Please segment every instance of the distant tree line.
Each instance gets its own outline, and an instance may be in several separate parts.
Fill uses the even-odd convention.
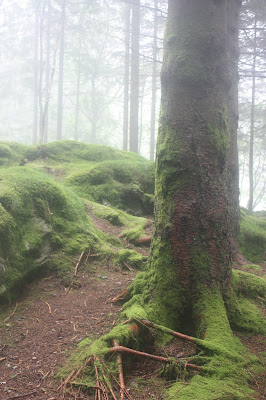
[[[97,142],[140,153],[150,159],[154,159],[160,98],[160,72],[162,60],[163,33],[167,12],[167,0],[92,0],[88,1],[62,0],[16,0],[10,3],[4,1],[0,3],[1,42],[0,47],[0,139],[18,141],[26,143],[44,143],[55,140],[72,139],[93,143]],[[243,0],[240,24],[239,107],[239,131],[238,140],[240,171],[241,202],[251,210],[265,204],[266,114],[266,51],[266,5],[264,0]]]

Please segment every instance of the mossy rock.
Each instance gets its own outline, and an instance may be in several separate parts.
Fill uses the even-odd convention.
[[[240,251],[244,256],[248,260],[254,263],[260,262],[264,260],[266,248],[266,219],[264,215],[258,216],[254,213],[250,213],[246,210],[242,209],[241,214],[240,230],[239,243]]]

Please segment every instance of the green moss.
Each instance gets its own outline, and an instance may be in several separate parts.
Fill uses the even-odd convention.
[[[262,217],[258,217],[253,214],[248,213],[247,210],[242,209],[241,212],[240,231],[239,242],[240,252],[244,255],[246,259],[255,263],[258,262],[263,261],[266,247],[266,219]]]
[[[96,248],[108,249],[108,242],[103,234],[95,229],[86,214],[84,203],[68,188],[65,188],[44,174],[26,167],[13,167],[0,172],[0,211],[1,215],[0,234],[0,256],[3,261],[0,271],[0,279],[2,286],[0,301],[7,301],[18,295],[25,282],[33,279],[38,275],[52,268],[58,269],[62,266],[57,257],[56,250],[61,247],[68,256],[77,254],[89,247]],[[72,267],[72,261],[68,258],[68,264]]]
[[[69,176],[66,181],[69,185],[75,188],[80,195],[89,200],[95,201],[106,205],[108,204],[134,214],[151,214],[153,209],[153,199],[152,195],[154,190],[153,183],[153,163],[147,162],[117,160],[115,161],[107,161],[99,163],[85,171]]]
[[[263,278],[243,271],[233,270],[233,285],[235,292],[238,296],[241,295],[251,299],[257,299],[258,296],[265,297],[266,293],[266,280]]]
[[[252,272],[250,273],[258,272],[262,272],[263,270],[264,269],[260,266],[255,264],[245,264],[247,265],[242,265],[241,268],[245,270],[247,270],[247,272]]]
[[[121,249],[118,253],[118,262],[121,266],[122,265],[126,264],[130,266],[138,269],[142,269],[143,267],[144,261],[144,257],[140,254],[133,250],[125,249]]]

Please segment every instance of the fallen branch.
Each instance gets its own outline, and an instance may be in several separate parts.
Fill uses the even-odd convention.
[[[68,376],[65,380],[66,381],[63,381],[57,389],[58,392],[62,387],[66,387],[67,383],[71,380],[69,379],[74,379],[72,378],[75,373],[75,370],[73,370]]]
[[[0,357],[0,362],[1,362],[7,359],[5,358],[7,357],[2,357],[1,359]]]
[[[115,345],[113,348],[109,349],[110,354],[111,353],[116,352],[122,352],[130,354],[137,356],[148,358],[150,359],[164,363],[168,363],[173,362],[173,358],[164,357],[142,352],[135,350],[122,346]],[[194,364],[187,363],[187,362],[183,365],[180,361],[175,359],[174,361],[185,368],[188,368],[200,371],[203,369],[201,367]]]
[[[98,371],[96,364],[97,357],[98,356],[94,355],[94,365],[96,377],[96,381],[97,387],[95,393],[95,400],[101,400],[101,392],[102,388],[100,386],[100,382],[99,378]]]
[[[18,304],[17,302],[13,311],[4,321],[5,324],[15,313],[17,309],[18,305]]]
[[[90,362],[91,361],[91,357],[89,357],[85,362],[83,366],[81,366],[74,376],[73,377],[72,379],[71,377],[71,382],[73,382],[80,374]]]
[[[195,338],[172,330],[168,328],[163,327],[154,323],[150,321],[145,319],[141,319],[140,322],[146,326],[148,327],[152,327],[156,329],[160,330],[165,333],[169,333],[168,334],[181,340],[190,342],[194,344],[197,344],[197,342]]]
[[[119,352],[117,356],[117,359],[119,371],[119,376],[120,388],[121,400],[124,400],[124,396],[126,389],[124,381],[123,372],[122,357],[120,353],[119,348],[120,347],[116,341],[114,340],[113,342],[115,351]]]
[[[84,255],[86,250],[84,250],[81,254],[77,263],[75,267],[74,274],[74,276],[78,276],[77,275],[78,268],[82,259]]]
[[[145,236],[143,237],[142,237],[138,239],[134,240],[134,243],[138,245],[147,246],[149,246],[151,242],[151,237],[149,236]]]
[[[52,313],[51,307],[48,302],[44,302],[47,304],[49,310],[49,314],[53,314]]]
[[[121,292],[118,294],[120,295],[118,295],[111,300],[108,301],[114,303],[119,301],[123,299],[127,292],[127,288],[125,289]]]
[[[24,397],[31,396],[29,395],[36,394],[37,392],[37,390],[34,390],[34,391],[18,395],[12,396],[7,398],[7,400],[13,400]]]

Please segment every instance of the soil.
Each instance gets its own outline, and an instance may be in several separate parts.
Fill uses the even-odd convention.
[[[98,263],[94,259],[88,267],[80,265],[77,278],[77,284],[70,289],[63,286],[62,282],[55,276],[45,277],[27,286],[23,296],[16,304],[8,307],[2,307],[2,314],[0,328],[0,400],[7,400],[23,399],[30,400],[94,399],[94,395],[86,393],[71,387],[64,394],[59,390],[60,382],[56,377],[57,372],[82,339],[89,337],[93,340],[108,332],[116,322],[121,308],[121,304],[109,301],[126,289],[135,277],[137,271],[131,270],[122,270],[114,266],[103,265],[93,268],[93,263]],[[162,365],[157,362],[144,359],[137,359],[129,366],[124,364],[125,382],[133,400],[148,399],[158,400],[163,399],[163,392],[170,383],[161,377]],[[145,351],[159,354],[172,356],[180,353],[186,356],[192,355],[195,351],[194,347],[177,340],[162,349],[146,348]],[[241,339],[249,347],[251,351],[258,355],[263,351],[263,338],[245,335],[241,335]],[[94,221],[100,229],[113,235],[119,236],[121,230],[108,223],[94,217]],[[254,377],[254,388],[257,394],[256,400],[264,399],[263,377]],[[149,249],[141,247],[133,248],[146,256]],[[78,260],[73,260],[73,274],[75,265]],[[134,247],[126,242],[125,246]],[[184,385],[187,383],[184,376]],[[150,228],[146,233],[150,234]]]

